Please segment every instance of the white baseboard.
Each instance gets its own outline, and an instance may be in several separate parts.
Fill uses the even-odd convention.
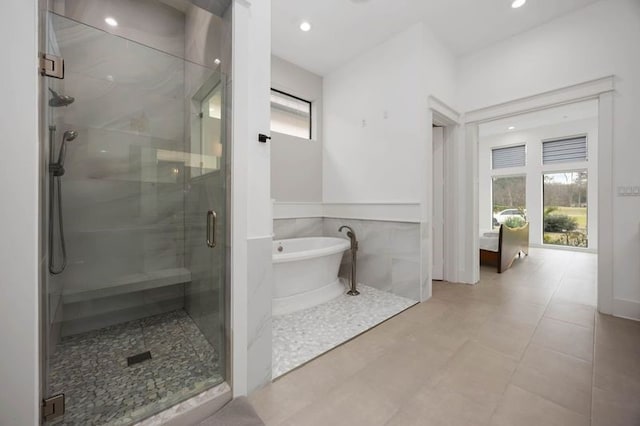
[[[577,252],[597,254],[598,252],[596,248],[584,248],[569,246],[565,246],[549,244],[542,244],[530,243],[528,247],[534,248],[538,248],[554,250],[573,251]]]
[[[640,302],[624,299],[613,299],[613,314],[614,316],[633,320],[640,321]]]

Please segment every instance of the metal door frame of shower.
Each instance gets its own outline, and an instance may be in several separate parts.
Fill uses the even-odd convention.
[[[225,268],[224,297],[224,382],[203,392],[213,391],[211,396],[201,401],[199,406],[176,410],[174,405],[150,417],[166,415],[165,411],[172,410],[172,418],[169,423],[181,424],[185,422],[198,422],[215,412],[232,398],[233,384],[233,352],[231,288],[233,233],[232,227],[233,209],[233,148],[231,76],[220,73],[225,99],[225,122],[223,138],[224,142],[224,159],[227,169],[225,183],[225,207],[226,213],[224,223],[225,228],[224,263]],[[38,234],[38,253],[43,253],[47,244],[48,224],[46,219],[48,202],[48,164],[49,150],[46,105],[48,97],[46,76],[39,76],[38,81],[39,171],[38,204],[39,229]],[[49,347],[48,337],[49,333],[47,303],[48,252],[44,261],[39,265],[38,278],[38,330],[39,354],[38,407],[48,395],[47,384],[47,351]],[[38,17],[37,52],[46,52],[47,13],[51,10],[51,0],[37,0]],[[224,19],[224,14],[231,13],[232,0],[203,1],[199,0],[181,0],[206,10]],[[199,395],[195,395],[176,405],[185,403]],[[230,26],[228,37],[233,38],[233,30]],[[45,423],[39,411],[40,423]],[[232,63],[230,57],[227,62]]]

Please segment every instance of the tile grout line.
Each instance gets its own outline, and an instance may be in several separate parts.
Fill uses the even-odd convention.
[[[561,278],[559,279],[555,289],[553,293],[549,299],[544,306],[546,306],[541,316],[538,320],[529,340],[525,348],[517,361],[518,363],[516,367],[509,377],[509,382],[507,385],[507,387],[512,384],[514,375],[520,367],[525,354],[528,350],[535,335],[542,321],[543,320],[551,302],[559,290],[562,285],[562,282],[566,274],[566,270],[563,270]],[[489,425],[494,418],[497,410],[498,410],[500,403],[498,403],[494,409],[492,413],[489,422]],[[533,392],[532,392],[545,400],[557,405],[560,405],[546,398]],[[501,396],[501,402],[506,392],[506,387]],[[518,386],[514,384],[513,386]]]
[[[442,364],[441,370],[445,370],[452,362],[455,357],[468,343],[473,341],[470,337],[466,337],[463,343],[448,357],[443,365]],[[385,422],[384,426],[394,426],[390,423],[396,415],[400,411],[402,407],[409,403],[409,399],[398,406],[391,417]],[[431,384],[427,383],[426,386],[435,391],[436,390],[432,388],[437,384],[433,383]],[[426,301],[421,303],[426,303],[430,300],[434,298],[432,294],[432,298]],[[451,301],[443,301],[447,304],[451,304]],[[420,303],[419,304],[413,306],[418,306]]]

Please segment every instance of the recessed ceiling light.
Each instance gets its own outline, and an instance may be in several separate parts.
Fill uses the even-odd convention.
[[[512,3],[511,7],[515,9],[515,8],[519,8],[523,6],[526,2],[526,0],[513,0]]]
[[[106,17],[105,20],[106,23],[111,26],[114,27],[118,26],[118,24],[117,20],[112,17]]]
[[[300,29],[305,32],[306,32],[310,31],[311,27],[311,25],[309,22],[305,21],[300,24]]]
[[[509,125],[508,130],[514,130],[515,128],[515,126],[510,126]]]

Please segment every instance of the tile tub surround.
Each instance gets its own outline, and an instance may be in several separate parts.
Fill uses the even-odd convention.
[[[274,239],[296,238],[317,236],[346,238],[345,233],[338,233],[339,226],[346,225],[352,227],[356,233],[359,242],[358,259],[358,281],[375,288],[417,301],[421,300],[421,227],[419,223],[383,221],[331,218],[308,218],[274,219]],[[339,276],[349,279],[351,259],[348,251],[343,258]]]
[[[420,301],[420,249],[420,223],[414,223],[362,220],[331,218],[323,218],[324,236],[346,237],[344,233],[337,232],[340,226],[345,225],[352,227],[356,233],[359,244],[357,256],[358,270],[358,282],[364,283],[368,286],[416,301]],[[348,252],[343,258],[339,276],[348,279],[350,275],[351,258]]]
[[[51,424],[60,425],[111,424],[128,424],[134,420],[139,420],[223,381],[216,352],[191,319],[182,309],[168,313],[63,338],[59,343],[50,363],[49,391],[50,395],[66,393],[66,412],[64,417]],[[151,351],[152,359],[127,367],[127,357],[147,351]]]
[[[381,291],[369,286],[359,285],[360,295],[355,297],[344,294],[333,300],[323,304],[287,315],[273,317],[273,378],[276,378],[358,335],[417,303],[412,300]]]
[[[273,224],[273,232],[275,240],[310,237],[320,237],[325,236],[324,233],[323,218],[318,217],[314,218],[302,218],[280,219],[274,219]]]

